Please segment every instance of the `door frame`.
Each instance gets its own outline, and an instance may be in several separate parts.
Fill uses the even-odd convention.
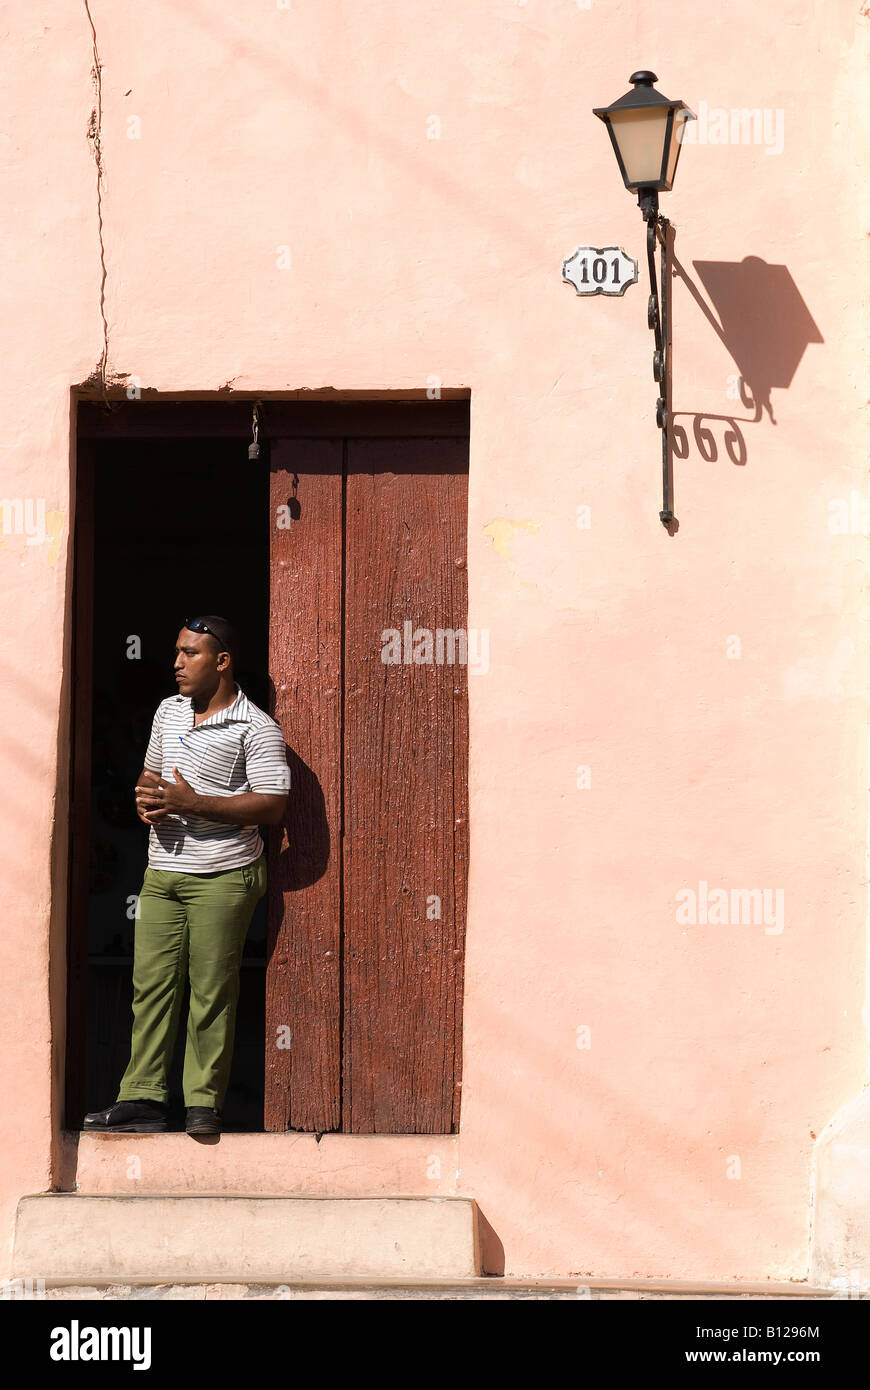
[[[470,436],[470,392],[444,389],[436,401],[422,391],[386,396],[331,392],[317,399],[309,392],[304,400],[266,394],[174,396],[154,392],[134,401],[114,391],[102,399],[86,393],[73,393],[71,415],[75,510],[72,546],[70,729],[68,852],[66,933],[66,1010],[65,1053],[61,1068],[64,1078],[61,1129],[78,1133],[84,1100],[91,819],[94,517],[94,441],[137,438],[251,440],[252,405],[260,405],[262,435],[286,438],[335,437],[336,408],[341,408],[343,434],[361,438]]]

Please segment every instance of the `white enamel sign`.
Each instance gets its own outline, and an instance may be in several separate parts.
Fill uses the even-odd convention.
[[[562,263],[563,281],[573,284],[579,295],[622,295],[628,286],[638,281],[638,263],[619,247],[613,246],[601,248],[581,246]]]

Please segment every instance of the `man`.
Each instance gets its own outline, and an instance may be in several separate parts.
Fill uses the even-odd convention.
[[[116,1103],[84,1117],[83,1131],[155,1132],[168,1130],[168,1073],[172,1058],[186,976],[191,982],[183,1081],[187,1134],[218,1134],[232,1057],[242,952],[254,907],[266,890],[266,858],[258,826],[282,822],[291,779],[280,725],[245,696],[234,677],[238,659],[238,635],[227,619],[211,616],[187,620],[178,634],[174,667],[179,692],[159,704],[135,797],[139,819],[150,828],[147,866],[136,910],[134,934],[133,1023],[130,1061],[121,1081]]]

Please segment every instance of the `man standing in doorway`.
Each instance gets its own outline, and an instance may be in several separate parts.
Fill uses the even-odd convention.
[[[239,636],[227,619],[210,616],[186,620],[178,635],[174,667],[179,693],[159,703],[135,796],[138,816],[149,828],[148,863],[135,915],[131,1055],[114,1104],[85,1116],[83,1131],[155,1132],[168,1130],[168,1079],[186,978],[191,982],[183,1079],[187,1134],[219,1134],[233,1050],[242,951],[253,911],[266,889],[266,857],[258,826],[282,822],[291,781],[283,735],[278,723],[248,699],[235,680]]]

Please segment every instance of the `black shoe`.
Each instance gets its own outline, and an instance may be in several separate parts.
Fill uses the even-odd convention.
[[[168,1130],[168,1105],[157,1101],[138,1099],[117,1102],[102,1110],[86,1113],[81,1131],[106,1131],[124,1133],[141,1133],[164,1132]]]
[[[221,1134],[221,1119],[216,1109],[198,1106],[186,1107],[186,1118],[185,1133],[190,1134]]]

